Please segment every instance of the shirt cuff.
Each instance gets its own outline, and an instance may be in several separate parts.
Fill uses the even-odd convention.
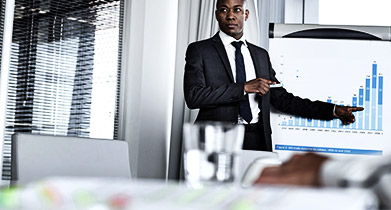
[[[387,165],[391,165],[391,156],[383,156],[381,157],[362,158],[350,159],[333,159],[325,161],[321,168],[320,173],[320,183],[325,186],[337,186],[341,187],[348,186],[361,187],[365,187],[364,182],[368,180],[372,176],[376,173],[379,168]]]
[[[346,163],[340,161],[334,160],[326,160],[323,164],[321,168],[320,175],[320,183],[325,186],[339,186],[339,182],[343,179],[344,175],[343,174],[343,167],[344,169]]]

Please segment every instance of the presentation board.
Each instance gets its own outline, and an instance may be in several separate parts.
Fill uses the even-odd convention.
[[[271,117],[273,133],[273,150],[278,153],[281,157],[288,156],[293,152],[309,151],[342,157],[351,156],[372,156],[391,155],[391,118],[385,116],[391,116],[390,93],[390,87],[387,82],[391,76],[391,42],[381,41],[348,40],[328,39],[291,38],[276,38],[270,40],[270,54],[273,67],[277,74],[277,77],[288,91],[300,97],[343,105],[365,107],[364,111],[355,113],[356,122],[350,125],[343,125],[340,120],[325,121],[294,116],[274,111]]]

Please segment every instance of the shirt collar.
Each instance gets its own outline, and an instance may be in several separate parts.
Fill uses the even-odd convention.
[[[219,35],[224,45],[225,46],[230,45],[231,47],[231,43],[235,41],[238,42],[238,41],[242,41],[246,47],[248,47],[247,44],[244,33],[243,36],[238,40],[237,40],[231,36],[227,35],[227,34],[220,30],[219,33]]]

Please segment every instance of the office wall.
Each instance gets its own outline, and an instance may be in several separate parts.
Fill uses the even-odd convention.
[[[267,50],[269,49],[269,23],[284,23],[285,11],[285,0],[256,0],[255,3],[257,7],[258,12],[259,34],[258,39],[259,37],[259,46]]]
[[[129,144],[130,160],[133,177],[144,178],[166,178],[166,173],[168,148],[170,138],[173,98],[175,63],[178,0],[126,0],[125,5],[125,11],[122,78],[120,113],[120,138],[126,140]]]
[[[284,21],[283,23],[302,24],[316,24],[318,23],[319,11],[319,0],[312,0],[308,1],[302,0],[285,0],[284,5],[285,3],[284,14]],[[283,22],[276,22],[278,23],[282,23]]]

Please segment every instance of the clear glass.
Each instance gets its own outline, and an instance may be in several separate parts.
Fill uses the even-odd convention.
[[[183,129],[185,147],[184,156],[184,162],[185,176],[187,184],[194,188],[200,188],[211,185],[220,184],[230,184],[234,185],[240,183],[239,170],[239,164],[244,135],[244,126],[230,123],[214,122],[204,122],[202,123],[191,124],[189,123],[185,124]]]

